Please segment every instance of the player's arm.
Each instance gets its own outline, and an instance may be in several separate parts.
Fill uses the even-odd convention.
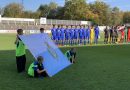
[[[37,63],[34,63],[34,67],[33,67],[35,71],[38,71],[36,72],[40,74],[45,71],[47,71],[45,69],[41,70],[38,69],[38,67]]]
[[[39,74],[47,70],[43,69],[45,70],[41,70],[37,69],[37,73],[39,73]]]
[[[18,36],[17,34],[16,39],[14,43],[15,44],[19,43],[18,42]]]

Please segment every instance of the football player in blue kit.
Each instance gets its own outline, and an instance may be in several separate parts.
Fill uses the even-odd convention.
[[[52,30],[51,28],[52,40],[56,43],[57,38],[56,33],[56,28],[54,24]]]
[[[94,28],[95,34],[95,42],[94,40],[95,44],[98,44],[99,33],[99,29],[98,25]]]
[[[82,26],[80,24],[79,33],[79,45],[82,45],[83,34],[82,31]]]
[[[84,25],[82,30],[83,36],[83,44],[86,45],[86,37],[87,31],[85,25]]]
[[[88,44],[90,43],[90,27],[89,25],[86,29],[86,33],[87,31],[86,35],[86,39]]]
[[[60,28],[61,30],[60,25],[58,25],[58,28],[56,29],[56,33],[57,39],[56,41],[58,46],[59,45],[61,44],[60,40],[61,42],[61,32]]]
[[[60,28],[61,34],[61,44],[63,47],[65,40],[65,27],[64,29],[63,25],[61,25],[61,30]]]
[[[70,34],[70,45],[72,46],[74,43],[74,30],[73,25],[71,25]]]
[[[69,44],[70,34],[68,26],[66,26],[65,33],[65,45],[68,45]]]
[[[77,45],[78,43],[78,36],[79,38],[78,28],[79,27],[75,26],[74,33],[74,44]]]

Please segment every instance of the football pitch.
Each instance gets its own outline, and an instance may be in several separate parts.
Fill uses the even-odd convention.
[[[32,78],[28,77],[27,73],[20,73],[20,74],[16,72],[15,50],[14,39],[15,41],[15,35],[13,34],[0,34],[0,90],[130,90],[130,45],[114,45],[92,46],[76,47],[77,53],[77,62],[54,76],[55,77],[39,79],[41,78]],[[30,52],[27,49],[26,56],[27,58],[26,71],[32,62],[34,60]],[[60,49],[63,51],[64,52],[69,49],[69,47],[65,47]]]

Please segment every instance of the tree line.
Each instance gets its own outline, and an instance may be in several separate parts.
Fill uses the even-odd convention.
[[[11,3],[7,5],[3,8],[0,9],[2,16],[6,17],[23,18],[32,18],[39,19],[41,17],[47,17],[49,19],[53,19],[70,20],[87,20],[91,21],[96,24],[101,25],[117,25],[121,24],[128,23],[130,22],[130,11],[125,12],[120,10],[118,7],[114,7],[112,8],[107,4],[105,2],[101,1],[98,0],[92,3],[87,3],[86,0],[65,0],[65,2],[64,6],[60,6],[56,3],[55,2],[51,2],[48,4],[41,4],[38,9],[34,12],[35,11],[30,11],[24,10],[24,8],[21,4],[15,3]]]

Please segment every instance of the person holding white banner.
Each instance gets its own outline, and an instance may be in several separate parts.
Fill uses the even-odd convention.
[[[25,51],[25,46],[21,39],[20,40],[19,35],[23,35],[23,30],[22,29],[18,29],[17,31],[16,42],[15,40],[16,48],[16,59],[17,69],[18,73],[20,73],[24,71],[25,71],[26,60]]]

